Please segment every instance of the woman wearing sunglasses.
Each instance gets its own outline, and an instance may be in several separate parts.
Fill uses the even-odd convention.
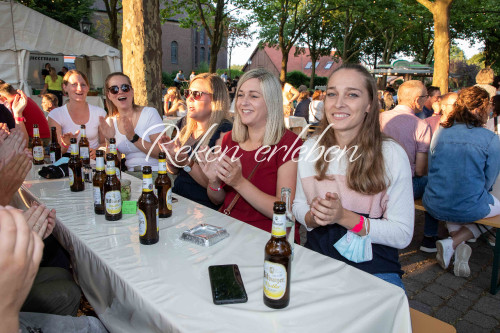
[[[89,82],[85,74],[77,70],[70,70],[64,75],[62,87],[69,99],[68,103],[51,111],[48,117],[48,123],[49,127],[56,127],[59,142],[61,146],[62,153],[66,152],[70,146],[70,138],[79,136],[81,125],[86,125],[86,135],[89,142],[90,154],[90,158],[95,159],[95,151],[101,144],[98,131],[99,123],[99,117],[106,117],[106,111],[99,107],[87,103],[86,98],[89,91]]]
[[[189,89],[185,89],[185,94],[188,112],[186,116],[178,122],[179,134],[173,143],[162,144],[169,156],[167,162],[171,173],[177,174],[174,184],[173,192],[211,208],[216,209],[218,205],[213,204],[208,197],[206,191],[208,180],[196,161],[194,150],[198,147],[205,146],[212,147],[216,145],[220,146],[224,134],[232,129],[232,124],[227,118],[230,105],[228,91],[222,79],[215,74],[204,73],[198,75],[191,81]]]
[[[164,98],[164,112],[165,116],[178,117],[184,117],[187,113],[187,109],[186,104],[180,93],[179,89],[175,87],[170,87],[167,91],[167,93]],[[170,107],[168,106],[170,101]]]
[[[116,72],[108,75],[105,81],[106,104],[110,115],[107,119],[100,117],[100,121],[99,128],[102,134],[109,143],[109,138],[115,138],[118,151],[126,155],[126,160],[125,165],[129,171],[140,171],[143,166],[151,166],[154,171],[157,171],[158,163],[157,157],[160,151],[159,147],[152,144],[164,129],[162,120],[157,110],[153,107],[141,106],[134,103],[134,91],[132,87],[130,78],[126,75],[120,72]]]
[[[226,150],[226,154],[199,154],[201,159],[200,164],[209,180],[206,190],[211,200],[216,204],[221,204],[226,214],[259,228],[270,232],[272,227],[273,205],[275,201],[281,200],[281,188],[286,187],[292,189],[292,200],[295,191],[297,172],[297,163],[291,159],[297,156],[302,142],[295,134],[285,128],[283,110],[283,105],[280,82],[273,74],[263,69],[254,69],[244,74],[239,81],[236,91],[235,103],[236,109],[233,130],[225,136],[222,142],[222,153]]]

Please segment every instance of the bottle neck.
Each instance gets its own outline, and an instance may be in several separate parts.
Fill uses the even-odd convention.
[[[153,188],[152,174],[143,174],[142,191],[143,193],[147,193],[152,192]]]
[[[86,129],[82,128],[80,131],[81,135],[81,138],[85,138],[86,136]]]
[[[33,136],[34,138],[38,138],[40,137],[39,132],[39,128],[33,128]]]
[[[286,215],[283,211],[283,213],[273,213],[272,231],[271,233],[273,237],[280,238],[285,237],[286,235]]]
[[[71,145],[71,155],[73,156],[77,156],[79,155],[78,144],[74,143],[72,144]]]
[[[166,160],[167,159],[159,159],[158,162],[159,162],[158,167],[158,174],[165,174],[167,173]]]
[[[106,164],[106,175],[111,176],[115,175],[116,173],[115,164],[113,160],[108,160]]]
[[[57,133],[56,129],[52,129],[54,130],[51,130],[51,139],[52,143],[58,143],[57,138]]]
[[[96,157],[96,170],[99,171],[104,171],[105,169],[104,161],[104,157]]]

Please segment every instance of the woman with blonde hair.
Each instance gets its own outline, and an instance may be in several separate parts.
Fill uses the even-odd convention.
[[[208,184],[208,179],[202,171],[196,160],[195,150],[202,146],[212,147],[221,145],[222,138],[226,132],[231,131],[232,125],[228,118],[228,113],[230,105],[228,91],[222,79],[216,74],[204,73],[196,76],[191,80],[189,88],[185,90],[185,94],[187,106],[187,115],[178,122],[177,126],[179,130],[176,138],[168,143],[163,139],[161,145],[167,151],[167,162],[170,172],[177,175],[174,184],[173,192],[211,208],[216,209],[218,205],[211,202],[207,195],[206,188]]]
[[[315,135],[305,142],[299,158],[297,187],[293,208],[294,215],[308,230],[306,247],[341,261],[403,288],[401,277],[402,273],[397,251],[409,245],[413,235],[414,217],[411,169],[406,153],[401,146],[381,132],[379,122],[379,104],[375,80],[365,68],[356,64],[344,64],[333,72],[328,81],[324,103],[324,116]]]
[[[132,86],[130,78],[122,72],[114,72],[107,76],[104,87],[107,105],[110,116],[106,119],[100,116],[99,123],[99,129],[105,139],[109,142],[109,138],[115,138],[117,150],[126,155],[126,160],[125,165],[129,171],[141,171],[143,166],[151,166],[154,171],[157,171],[158,161],[157,159],[160,149],[154,142],[161,134],[164,129],[162,120],[157,110],[152,107],[137,105],[134,100],[134,90]]]
[[[164,100],[164,116],[182,117],[186,115],[187,111],[186,104],[180,93],[179,89],[175,87],[170,87],[165,95]],[[168,106],[170,101],[170,107]]]
[[[106,117],[106,111],[99,107],[87,103],[86,98],[90,88],[88,79],[85,74],[77,70],[70,70],[65,75],[63,79],[63,87],[69,99],[68,103],[51,111],[48,116],[48,123],[49,127],[56,127],[59,142],[61,146],[62,153],[66,153],[70,145],[70,137],[79,137],[81,125],[86,125],[86,135],[89,141],[90,155],[91,160],[95,158],[95,149],[99,148],[103,140],[99,136],[99,117]]]
[[[292,189],[292,198],[295,191],[297,164],[292,159],[297,153],[302,141],[293,133],[285,128],[280,83],[274,75],[265,69],[254,69],[244,74],[238,82],[235,100],[236,112],[232,131],[224,136],[221,148],[227,154],[208,154],[200,163],[208,179],[206,190],[210,199],[216,204],[222,204],[222,208],[226,214],[256,227],[270,232],[272,227],[273,203],[281,199],[281,188],[287,187]]]
[[[480,87],[484,89],[488,92],[490,98],[491,98],[496,95],[496,89],[493,85],[495,73],[494,73],[493,69],[489,68],[485,68],[480,70],[476,76],[476,86]]]

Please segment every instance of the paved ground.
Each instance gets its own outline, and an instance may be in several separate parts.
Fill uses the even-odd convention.
[[[456,328],[457,332],[473,333],[478,332],[500,332],[500,291],[496,296],[489,293],[491,273],[491,267],[493,256],[493,248],[487,243],[485,238],[481,238],[475,243],[471,244],[472,254],[470,261],[471,275],[468,279],[454,276],[452,264],[446,272],[440,267],[435,258],[435,254],[427,254],[419,251],[420,242],[423,236],[424,213],[417,210],[416,215],[415,232],[413,240],[410,246],[404,250],[400,251],[400,261],[405,272],[403,279],[411,307],[451,324]],[[448,236],[444,226],[440,226],[440,236]]]

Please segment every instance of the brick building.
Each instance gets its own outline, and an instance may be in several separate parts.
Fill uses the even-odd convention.
[[[182,16],[176,16],[166,21],[162,26],[162,71],[168,73],[182,69],[188,75],[193,70],[197,70],[202,62],[209,64],[210,58],[210,40],[206,35],[205,30],[200,27],[197,29],[191,28],[189,29],[181,28],[178,20]],[[103,0],[96,0],[93,7],[94,11],[94,16],[90,19],[93,23],[94,37],[106,43],[109,43],[108,35],[109,31],[109,21]],[[227,68],[227,51],[223,46],[218,55],[217,68]],[[119,34],[121,34],[122,17],[120,12],[119,17]]]

